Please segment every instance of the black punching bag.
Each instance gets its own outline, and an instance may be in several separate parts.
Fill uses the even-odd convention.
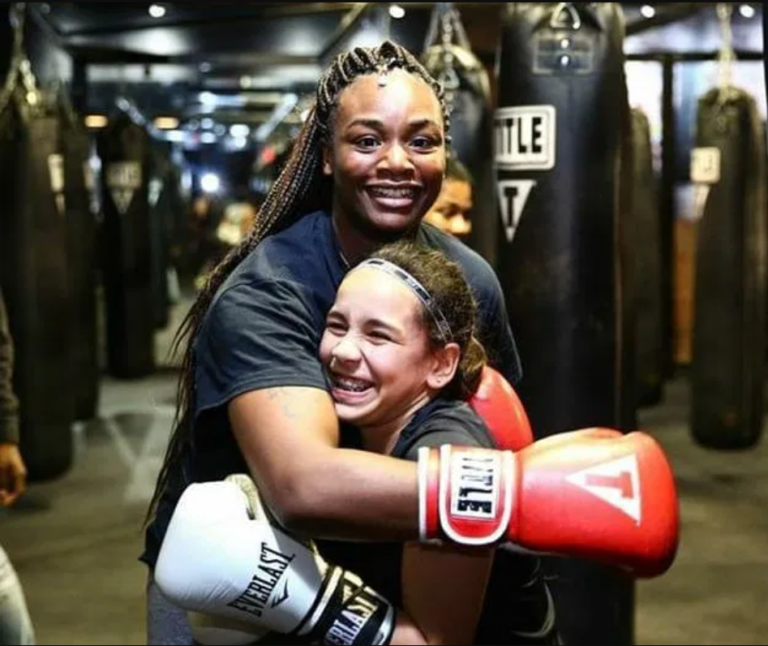
[[[649,123],[647,115],[639,109],[632,109],[632,201],[633,224],[631,237],[634,248],[634,260],[636,307],[636,365],[638,405],[649,406],[659,403],[662,399],[664,378],[662,256],[660,220]]]
[[[763,30],[762,28],[763,41],[763,61],[765,82],[764,89],[768,95],[768,13],[763,6],[762,10]]]
[[[68,110],[62,110],[61,146],[63,159],[64,188],[72,297],[72,370],[71,379],[74,396],[75,419],[88,420],[97,416],[100,385],[98,357],[97,306],[97,294],[96,214],[92,211],[89,182],[91,147],[91,138],[81,126],[76,116]]]
[[[106,307],[107,371],[117,378],[140,378],[148,375],[154,371],[154,338],[155,324],[153,292],[153,267],[149,196],[150,134],[121,110],[116,113],[108,128],[101,132],[98,141],[98,152],[102,162],[103,244],[103,277]]]
[[[464,241],[492,264],[496,265],[497,235],[495,189],[492,142],[493,134],[493,120],[488,73],[480,60],[472,52],[457,9],[444,7],[452,3],[439,3],[432,16],[432,24],[422,59],[425,66],[446,88],[446,99],[450,111],[451,127],[451,147],[458,160],[469,170],[473,180],[473,204],[470,214],[472,229]]]
[[[150,213],[150,230],[153,292],[153,308],[154,324],[156,329],[163,329],[168,325],[170,312],[170,300],[168,288],[168,277],[167,273],[169,264],[168,253],[168,233],[164,217],[159,203],[164,187],[164,175],[167,162],[163,158],[164,152],[153,149],[151,157],[151,175],[148,186],[148,190]]]
[[[504,16],[498,66],[499,107],[495,116],[495,152],[500,218],[498,269],[524,369],[519,391],[538,438],[585,427],[604,426],[628,430],[635,428],[635,391],[626,385],[634,382],[634,347],[624,340],[632,328],[625,316],[632,294],[627,292],[629,264],[622,220],[628,216],[621,179],[628,175],[622,163],[626,157],[629,122],[623,55],[624,19],[618,3],[509,3]],[[634,583],[615,569],[573,559],[548,560],[560,629],[566,644],[613,645],[634,643]]]
[[[65,206],[62,194],[64,181],[60,146],[60,122],[57,107],[28,86],[14,88],[0,109],[0,230],[0,276],[15,348],[14,388],[20,403],[20,444],[30,480],[47,480],[61,476],[71,467],[74,453],[71,426],[74,418],[71,355],[71,306]]]
[[[716,449],[745,449],[757,444],[762,432],[764,404],[764,385],[766,269],[766,179],[765,144],[762,126],[754,98],[742,90],[731,87],[711,90],[699,100],[696,147],[692,165],[692,179],[702,193],[703,210],[698,226],[694,301],[695,307],[691,380],[692,391],[691,428],[693,436],[701,446]]]

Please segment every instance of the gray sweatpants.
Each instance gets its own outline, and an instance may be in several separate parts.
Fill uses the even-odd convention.
[[[150,575],[148,580],[146,592],[147,612],[147,620],[146,625],[148,645],[191,645],[195,643],[192,636],[192,632],[187,613],[164,597]]]

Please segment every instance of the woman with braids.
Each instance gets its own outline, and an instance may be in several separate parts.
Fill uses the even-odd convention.
[[[327,316],[345,274],[383,244],[406,238],[441,251],[460,266],[478,304],[479,337],[493,366],[513,385],[520,378],[520,367],[499,283],[489,264],[457,240],[419,222],[439,193],[445,168],[445,148],[449,122],[441,88],[410,53],[388,41],[377,48],[357,48],[340,55],[322,76],[314,105],[279,178],[265,200],[251,235],[214,270],[184,324],[179,341],[187,340],[176,423],[149,512],[150,517],[142,559],[152,571],[175,504],[190,483],[221,480],[231,473],[249,472],[278,523],[293,532],[320,538],[405,542],[419,539],[419,484],[415,463],[340,445],[339,424],[318,349]],[[161,603],[150,577],[149,600],[150,626],[163,623]]]

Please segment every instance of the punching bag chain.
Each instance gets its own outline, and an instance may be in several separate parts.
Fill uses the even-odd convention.
[[[720,26],[722,42],[718,58],[718,86],[720,90],[719,101],[722,104],[727,100],[729,91],[732,87],[733,66],[735,61],[735,53],[733,47],[733,36],[731,20],[733,8],[731,3],[718,3],[717,8],[717,15]]]
[[[9,5],[9,21],[13,31],[13,43],[10,63],[3,88],[0,92],[0,114],[3,114],[10,102],[11,97],[15,89],[20,69],[20,63],[23,56],[23,43],[24,15],[25,3],[14,3]]]
[[[454,31],[450,12],[446,12],[442,17],[441,30],[442,52],[444,65],[440,80],[447,92],[453,97],[454,91],[459,88],[459,81],[454,64],[454,56],[452,48]]]
[[[24,31],[26,19],[26,3],[15,3],[9,6],[9,17],[13,32],[13,44],[12,55],[9,69],[3,89],[0,93],[0,115],[7,108],[14,93],[18,88],[18,81],[21,80],[21,89],[23,90],[22,101],[28,108],[34,108],[40,104],[40,95],[32,69],[31,63],[24,50]]]

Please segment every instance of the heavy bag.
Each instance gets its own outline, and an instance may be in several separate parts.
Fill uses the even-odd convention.
[[[490,83],[487,72],[481,61],[466,47],[454,44],[447,46],[436,44],[426,49],[423,58],[425,66],[436,79],[446,76],[446,59],[451,61],[455,85],[448,93],[450,121],[451,148],[456,156],[472,175],[473,183],[472,197],[473,205],[469,214],[472,228],[465,240],[469,246],[482,255],[494,267],[496,263],[497,241],[495,186],[492,145],[493,139],[493,114],[490,102]],[[446,50],[450,53],[447,59]]]
[[[67,251],[67,223],[62,194],[64,180],[61,152],[59,147],[60,123],[56,110],[39,102],[32,107],[20,98],[8,103],[0,115],[0,199],[3,206],[0,210],[0,279],[6,302],[15,351],[14,388],[20,404],[20,445],[31,481],[51,480],[65,474],[71,467],[74,455],[73,433],[74,405],[71,356],[72,340],[69,258]]]
[[[654,170],[649,119],[642,110],[635,108],[631,110],[632,120],[632,191],[633,229],[631,237],[634,248],[634,258],[636,321],[636,366],[638,406],[650,406],[658,403],[662,400],[665,370],[663,341],[664,337],[663,306],[661,227],[658,205],[658,197]]]
[[[61,133],[61,148],[63,157],[64,189],[72,298],[72,371],[71,378],[74,400],[75,420],[90,420],[97,416],[100,390],[100,380],[98,354],[97,303],[97,291],[96,215],[92,210],[89,182],[91,147],[91,140],[87,132],[73,119],[62,119],[63,127]]]
[[[103,236],[103,279],[106,310],[107,370],[113,376],[119,378],[141,378],[154,372],[154,335],[152,249],[149,197],[150,136],[144,127],[132,120],[128,114],[121,111],[116,113],[109,126],[99,136],[97,146],[102,165]]]
[[[767,94],[768,92],[768,14],[763,7],[762,18],[763,26],[762,24],[763,47],[762,49],[763,53],[763,62],[765,82],[764,87]]]
[[[698,222],[694,301],[693,354],[691,368],[691,432],[696,441],[703,446],[715,449],[742,449],[754,446],[760,439],[763,425],[766,286],[766,179],[765,142],[754,98],[740,88],[712,89],[698,101],[697,134],[692,167],[692,179],[705,194],[701,218]]]
[[[165,187],[165,169],[166,163],[162,158],[163,153],[157,150],[152,150],[152,165],[151,176],[148,187],[150,219],[153,296],[153,312],[155,329],[164,329],[169,323],[170,296],[169,298],[167,271],[169,263],[168,254],[168,232],[162,205],[160,201]]]
[[[634,347],[623,340],[632,334],[633,321],[626,315],[632,300],[624,222],[632,212],[622,206],[628,194],[620,179],[626,176],[627,141],[630,124],[623,55],[624,20],[618,3],[508,3],[504,16],[498,63],[499,106],[495,115],[495,153],[500,223],[498,269],[523,365],[523,377],[518,389],[538,438],[583,427],[606,426],[629,430],[635,427]],[[558,620],[566,644],[629,644],[633,642],[634,585],[615,569],[570,559],[550,561]]]

